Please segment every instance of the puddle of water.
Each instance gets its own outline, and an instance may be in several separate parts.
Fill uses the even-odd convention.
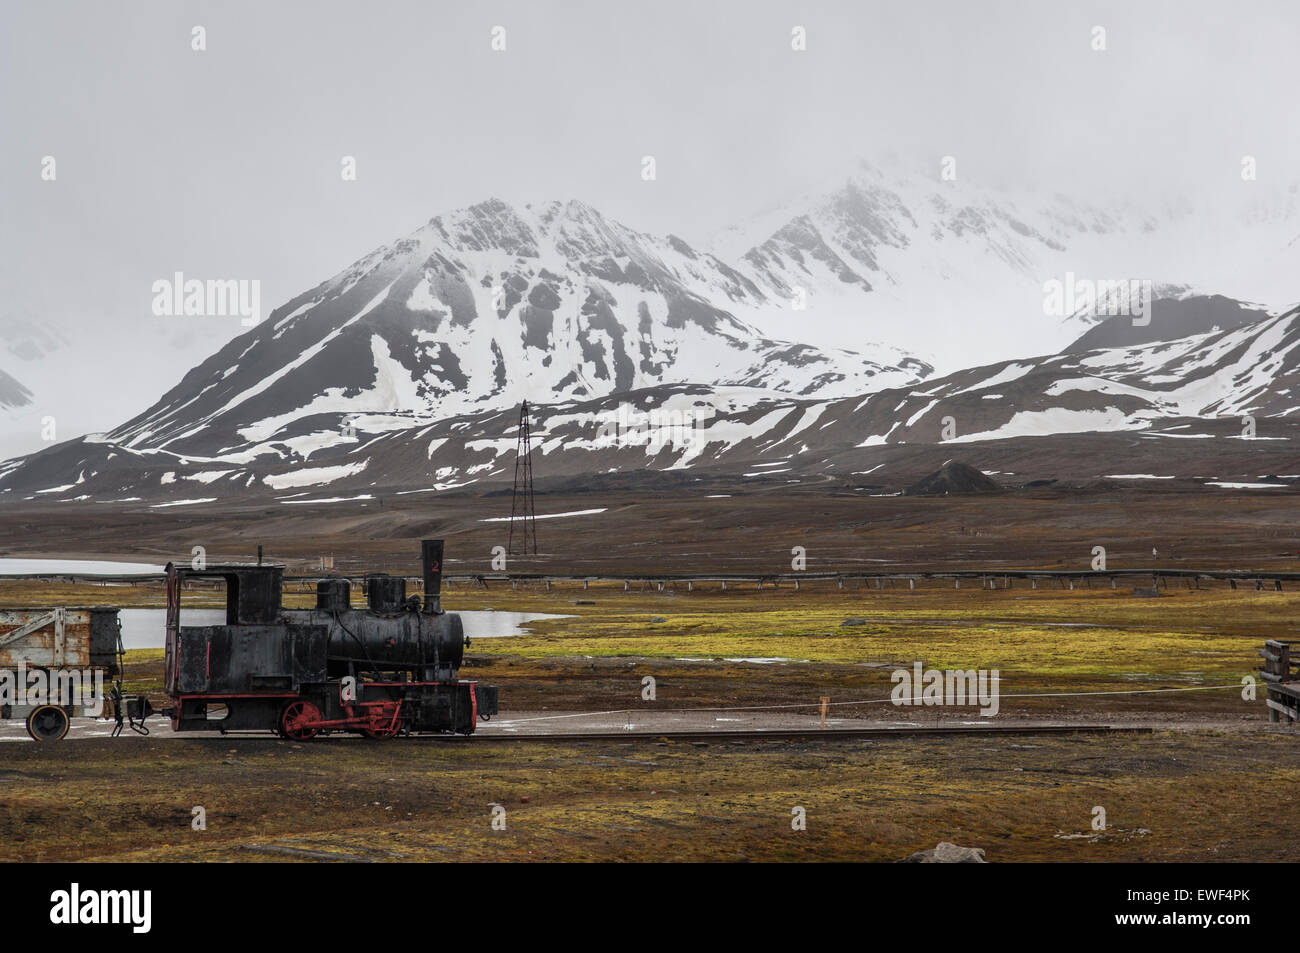
[[[572,618],[572,615],[562,614],[533,613],[493,610],[469,610],[458,612],[462,619],[466,635],[472,639],[481,638],[500,638],[532,633],[525,627],[530,622],[554,619]]]
[[[151,609],[129,608],[120,610],[119,617],[121,624],[124,649],[163,649],[165,642],[166,609]],[[226,620],[225,609],[181,608],[181,624],[187,626],[222,625]]]
[[[486,638],[505,638],[530,633],[525,626],[534,621],[572,617],[567,615],[489,610],[470,610],[460,612],[466,635],[472,640]],[[162,609],[136,609],[121,609],[123,641],[125,649],[162,649],[166,638],[164,632],[166,611]],[[224,625],[226,617],[225,609],[182,608],[181,625],[186,626]]]
[[[15,574],[72,573],[97,574],[122,574],[127,575],[150,574],[163,574],[164,566],[152,564],[91,560],[0,558],[0,575]]]

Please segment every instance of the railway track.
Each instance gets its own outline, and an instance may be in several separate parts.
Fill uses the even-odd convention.
[[[478,744],[604,742],[628,743],[670,741],[675,742],[702,742],[805,741],[828,742],[862,739],[950,737],[993,737],[1089,734],[1151,734],[1155,729],[1149,725],[1056,724],[1048,725],[881,727],[817,729],[813,728],[687,730],[609,730],[561,732],[516,732],[480,731],[470,735],[416,735],[380,742],[400,745],[415,742],[430,744]],[[147,736],[124,734],[119,741],[182,739],[188,741],[227,743],[236,739],[277,743],[281,740],[266,731],[190,732],[178,736],[155,723],[153,733]],[[353,735],[340,733],[314,739],[305,743],[311,745],[349,742],[375,744]],[[107,737],[107,728],[102,727],[89,736],[75,730],[61,744]],[[21,733],[15,727],[9,737],[0,740],[13,740]],[[84,728],[83,719],[76,719],[78,726]]]
[[[854,739],[899,737],[904,738],[929,737],[1097,734],[1150,734],[1154,729],[1149,726],[1120,726],[1097,724],[978,727],[974,726],[940,726],[895,728],[789,729],[681,730],[657,731],[612,731],[537,733],[477,733],[467,736],[425,736],[423,740],[463,743],[606,741],[759,741],[833,741]]]

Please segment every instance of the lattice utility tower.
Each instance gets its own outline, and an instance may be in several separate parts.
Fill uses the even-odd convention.
[[[521,404],[509,537],[507,549],[508,554],[515,555],[514,540],[517,528],[521,539],[520,554],[529,555],[531,538],[531,554],[537,555],[537,544],[530,434],[530,422],[527,400]]]

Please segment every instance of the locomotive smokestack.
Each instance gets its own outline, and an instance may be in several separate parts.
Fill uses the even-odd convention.
[[[442,613],[440,597],[444,543],[442,539],[422,541],[422,550],[424,595],[423,612],[433,614]]]

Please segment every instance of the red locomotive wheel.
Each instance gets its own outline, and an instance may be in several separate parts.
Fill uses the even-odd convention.
[[[281,712],[280,723],[281,734],[287,739],[302,741],[313,739],[319,732],[319,724],[323,719],[319,708],[310,702],[299,700],[288,703]]]
[[[390,708],[386,706],[370,712],[370,722],[363,729],[363,733],[367,738],[377,739],[392,738],[398,735],[403,724],[398,714],[399,708]]]

